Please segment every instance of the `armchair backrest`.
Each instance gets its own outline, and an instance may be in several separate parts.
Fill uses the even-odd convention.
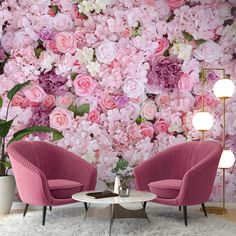
[[[62,175],[61,170],[62,159],[61,157],[66,150],[56,145],[44,142],[37,141],[31,142],[24,141],[20,141],[18,142],[12,143],[8,149],[9,150],[14,150],[14,154],[15,153],[19,155],[10,155],[10,158],[13,162],[19,160],[19,156],[20,154],[21,158],[27,161],[44,173],[47,179],[52,179],[60,177],[64,177],[62,176],[58,176],[58,174]]]
[[[192,142],[188,142],[176,145],[165,150],[168,154],[168,158],[166,160],[166,166],[168,166],[168,174],[170,179],[182,179],[187,172],[192,168],[201,162],[206,159],[210,159],[212,161],[212,165],[215,165],[217,169],[217,167],[222,149],[222,145],[215,141],[190,141]],[[219,155],[215,155],[217,154],[215,152],[219,153]]]

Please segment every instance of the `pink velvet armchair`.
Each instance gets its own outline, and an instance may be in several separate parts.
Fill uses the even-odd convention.
[[[74,154],[58,146],[44,142],[34,142],[18,141],[9,145],[7,151],[11,161],[13,171],[16,181],[16,183],[21,200],[26,203],[25,210],[23,216],[25,216],[29,205],[43,206],[43,215],[42,224],[45,224],[47,206],[51,207],[76,202],[70,197],[76,192],[94,190],[96,185],[97,171],[96,167]],[[85,208],[87,211],[87,206],[85,203]]]
[[[179,210],[183,206],[185,225],[187,225],[187,206],[196,205],[201,204],[206,217],[207,214],[204,203],[208,201],[211,193],[218,165],[222,151],[222,145],[214,141],[207,141],[203,142],[197,141],[193,141],[173,146],[157,154],[140,164],[134,169],[135,183],[137,190],[154,192],[157,196],[154,202],[168,205],[179,206]]]

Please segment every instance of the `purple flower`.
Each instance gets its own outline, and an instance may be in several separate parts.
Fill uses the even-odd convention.
[[[214,84],[219,78],[219,77],[214,71],[210,71],[208,72],[206,77],[208,82]]]
[[[150,70],[148,74],[148,85],[151,87],[155,89],[155,88],[159,87],[166,90],[172,91],[176,88],[178,88],[178,82],[182,74],[181,70],[181,66],[176,58],[160,56],[155,55],[151,58],[150,65]]]
[[[52,30],[48,28],[44,27],[45,28],[42,28],[39,34],[39,38],[43,40],[52,40],[53,34]]]
[[[3,62],[5,60],[6,56],[5,52],[3,48],[0,48],[0,62]]]
[[[130,99],[126,96],[122,95],[117,95],[119,96],[114,96],[113,99],[113,101],[117,104],[115,105],[119,108],[125,107],[127,104],[129,100]]]
[[[57,96],[63,96],[67,91],[66,87],[64,86],[67,81],[67,79],[59,75],[55,75],[57,74],[53,71],[46,73],[40,77],[39,81],[40,85],[47,94],[51,94]]]
[[[34,108],[32,117],[30,118],[29,123],[29,127],[34,126],[49,126],[49,113],[50,115],[52,109],[49,109],[44,106],[42,106]]]

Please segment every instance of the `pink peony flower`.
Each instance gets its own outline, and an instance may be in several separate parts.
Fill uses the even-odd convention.
[[[47,94],[45,92],[40,86],[36,85],[30,85],[26,87],[23,91],[24,94],[30,101],[35,102],[41,102],[46,98]]]
[[[142,137],[142,135],[141,135],[139,126],[135,123],[133,124],[131,124],[128,128],[128,136],[130,140],[135,141],[139,141]]]
[[[71,32],[60,32],[55,35],[55,43],[58,50],[63,53],[69,52],[70,53],[74,53],[76,48],[76,41],[73,33]]]
[[[215,42],[211,40],[208,40],[208,41],[202,44],[195,50],[194,55],[198,60],[204,60],[206,62],[213,62],[219,59],[222,55],[221,49],[218,43]]]
[[[157,55],[161,55],[167,50],[169,46],[169,42],[168,39],[167,39],[164,37],[160,39],[157,39],[157,44],[156,53]]]
[[[117,48],[115,43],[111,41],[107,40],[103,40],[100,45],[96,48],[95,53],[96,51],[96,57],[99,62],[107,64],[111,63],[115,58],[117,52]]]
[[[184,73],[183,73],[180,78],[178,82],[178,87],[181,92],[190,91],[191,91],[193,86],[193,82],[191,78],[188,74]]]
[[[143,136],[144,137],[148,137],[152,138],[154,133],[154,129],[152,123],[150,122],[142,122],[140,125],[140,131]]]
[[[167,133],[168,131],[169,125],[166,121],[162,120],[159,120],[154,123],[154,127],[155,133]]]
[[[141,110],[141,116],[146,119],[148,120],[152,120],[154,119],[157,112],[157,108],[154,102],[155,101],[149,100],[147,101],[143,104],[143,106]]]
[[[167,3],[171,9],[175,9],[180,7],[180,6],[184,5],[185,1],[186,0],[166,0]]]
[[[62,108],[56,107],[51,113],[49,116],[50,120],[50,127],[54,128],[60,131],[61,131],[67,128],[70,128],[71,124],[72,126],[72,121],[73,113],[67,110]]]

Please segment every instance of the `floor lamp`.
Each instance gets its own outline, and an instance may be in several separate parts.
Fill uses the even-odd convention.
[[[195,130],[200,131],[202,134],[201,140],[204,141],[205,137],[205,132],[211,129],[213,125],[214,121],[212,115],[208,112],[205,111],[204,102],[204,88],[206,80],[206,76],[205,74],[207,69],[202,69],[201,78],[200,78],[202,82],[202,110],[198,112],[193,116],[192,123]]]
[[[220,214],[225,214],[227,211],[225,207],[225,170],[232,167],[234,165],[235,159],[233,152],[227,147],[226,146],[225,141],[226,143],[226,124],[225,120],[226,106],[226,100],[231,97],[234,93],[235,89],[234,83],[228,78],[227,78],[224,73],[224,77],[216,82],[213,88],[214,93],[217,98],[221,99],[221,100],[223,104],[223,147],[224,147],[219,164],[218,168],[223,170],[223,175],[222,185],[223,193],[223,203],[222,207],[209,207],[207,208],[207,212],[211,213]]]

